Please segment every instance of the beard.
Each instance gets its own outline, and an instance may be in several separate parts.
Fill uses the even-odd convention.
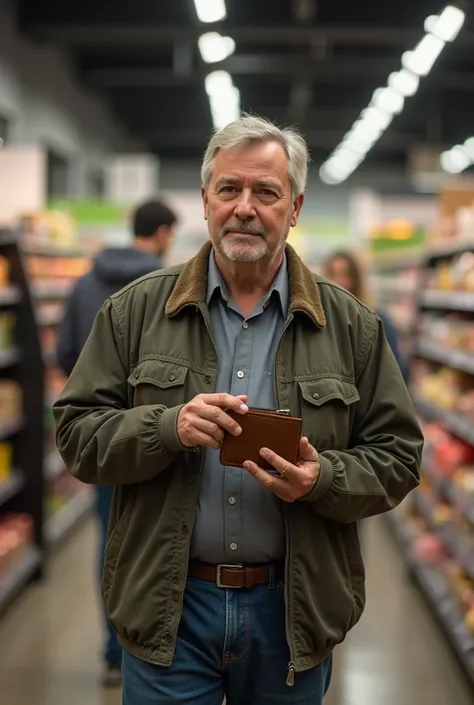
[[[273,251],[268,244],[267,234],[265,230],[262,226],[250,223],[240,221],[236,221],[226,224],[220,234],[219,239],[215,246],[218,251],[228,260],[236,262],[256,262],[270,255]],[[282,239],[282,244],[286,240],[286,236]],[[243,234],[239,238],[239,233]]]

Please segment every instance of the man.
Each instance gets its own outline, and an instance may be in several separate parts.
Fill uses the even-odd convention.
[[[71,473],[87,483],[115,483],[103,591],[108,616],[124,647],[124,705],[183,704],[220,705],[225,694],[228,705],[320,704],[330,681],[332,651],[361,616],[364,604],[364,570],[357,537],[357,521],[394,508],[418,484],[422,438],[407,391],[376,315],[340,288],[310,273],[286,241],[290,227],[295,226],[303,204],[308,158],[305,141],[292,129],[281,130],[263,119],[245,116],[211,137],[202,166],[202,197],[211,240],[188,264],[150,275],[109,300],[101,310],[89,340],[55,409],[58,447]],[[226,411],[245,414],[250,406],[289,410],[304,419],[297,466],[286,462],[266,448],[260,454],[280,473],[278,477],[249,462],[244,469],[220,466],[219,449],[226,431],[238,436],[241,428]]]
[[[78,280],[69,298],[59,332],[57,350],[57,361],[66,376],[70,375],[92,328],[96,315],[107,298],[134,280],[163,266],[163,258],[170,246],[177,217],[172,210],[158,200],[142,203],[132,214],[133,239],[129,247],[115,248],[105,248],[95,259],[91,271]],[[121,683],[121,673],[122,651],[115,632],[110,626],[106,624],[108,637],[104,657],[105,662],[103,680],[104,685],[117,685]],[[96,485],[96,506],[101,535],[101,545],[99,553],[99,574],[101,579],[102,574],[108,523],[113,490],[112,485]]]

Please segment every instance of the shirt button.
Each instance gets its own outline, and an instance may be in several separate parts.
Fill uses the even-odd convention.
[[[248,329],[249,325],[247,321],[244,321],[242,325],[242,326],[244,329]]]
[[[230,497],[229,500],[228,500],[231,505],[235,505],[236,501],[236,498],[234,497]]]
[[[237,548],[237,544],[235,543],[231,543],[230,545],[230,549],[233,551],[235,551]]]
[[[245,376],[243,371],[241,370],[240,369],[237,373],[237,377],[240,379],[241,379]]]

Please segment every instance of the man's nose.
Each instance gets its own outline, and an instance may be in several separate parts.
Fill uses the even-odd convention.
[[[243,189],[239,196],[238,200],[235,206],[235,214],[239,219],[244,220],[254,216],[255,212],[253,203],[253,199],[251,191],[246,189]]]

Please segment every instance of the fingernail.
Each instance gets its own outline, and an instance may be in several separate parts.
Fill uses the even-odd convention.
[[[236,436],[237,435],[240,435],[242,433],[242,429],[241,427],[237,427],[235,431]]]
[[[251,469],[251,467],[250,463],[244,463],[243,466],[244,469],[249,470]]]
[[[248,406],[244,404],[243,403],[240,407],[240,411],[245,412],[249,411],[248,410]]]
[[[260,455],[263,457],[267,456],[269,452],[267,448],[262,448],[260,451]]]

